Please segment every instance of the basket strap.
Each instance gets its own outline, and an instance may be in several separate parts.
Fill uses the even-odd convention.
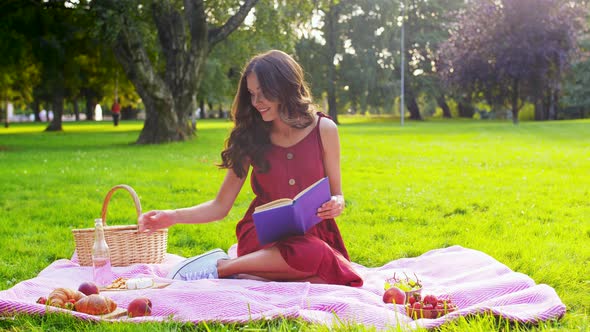
[[[103,226],[106,226],[106,216],[109,202],[111,198],[115,191],[119,189],[123,189],[130,193],[130,194],[133,199],[137,214],[138,218],[141,215],[142,211],[140,202],[139,198],[134,189],[129,186],[124,184],[113,186],[107,194],[104,200],[102,208],[101,215]]]

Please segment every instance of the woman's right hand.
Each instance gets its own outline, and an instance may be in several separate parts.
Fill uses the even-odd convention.
[[[176,214],[176,210],[152,210],[141,215],[138,219],[139,232],[147,232],[151,233],[159,229],[167,228],[175,224]]]

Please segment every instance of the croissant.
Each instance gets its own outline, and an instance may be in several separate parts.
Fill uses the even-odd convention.
[[[74,309],[79,312],[94,315],[102,315],[107,314],[113,312],[117,308],[117,304],[109,298],[101,295],[93,294],[81,299],[74,304]]]
[[[64,308],[70,308],[74,305],[72,304],[87,296],[82,293],[78,291],[66,288],[57,288],[50,293],[47,299],[47,304],[57,307]]]

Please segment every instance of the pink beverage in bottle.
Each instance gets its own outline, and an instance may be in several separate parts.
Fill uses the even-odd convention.
[[[112,282],[113,278],[111,263],[110,259],[106,258],[95,258],[93,261],[93,280],[97,285],[102,286],[108,285]]]
[[[109,248],[106,241],[104,233],[103,222],[101,218],[95,219],[95,241],[92,250],[93,274],[93,281],[99,286],[104,286],[110,284],[114,278],[113,277]]]

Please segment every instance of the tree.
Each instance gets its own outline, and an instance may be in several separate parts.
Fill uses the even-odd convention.
[[[335,87],[336,75],[335,61],[338,50],[337,42],[339,38],[336,26],[339,14],[340,7],[338,5],[339,1],[335,0],[330,0],[327,4],[327,8],[324,12],[325,16],[324,33],[327,45],[326,53],[327,75],[328,112],[335,123],[339,123],[337,117],[338,113],[336,101],[337,100]]]
[[[69,96],[75,106],[77,104],[76,100],[81,99],[85,100],[85,111],[87,120],[93,120],[95,107],[99,102],[110,106],[114,101],[115,97],[119,98],[119,102],[122,106],[122,119],[125,119],[125,111],[128,107],[137,108],[140,103],[140,99],[135,90],[133,84],[127,79],[121,66],[115,58],[112,49],[106,45],[102,44],[95,45],[96,41],[89,38],[90,43],[78,45],[78,55],[72,60],[77,64],[79,69],[76,78],[76,85],[72,87]]]
[[[241,75],[240,71],[245,64],[253,55],[273,49],[279,49],[291,54],[295,51],[295,43],[299,37],[296,33],[297,26],[308,17],[310,5],[306,0],[293,0],[286,2],[264,1],[257,4],[255,8],[255,20],[247,25],[242,26],[217,45],[211,52],[207,58],[198,93],[198,104],[211,104],[220,107],[230,107]],[[203,110],[203,106],[199,107]]]
[[[343,44],[339,48],[338,82],[346,88],[341,90],[339,101],[343,103],[347,97],[351,108],[363,112],[370,109],[376,112],[391,111],[400,86],[399,81],[401,71],[400,24],[403,20],[406,34],[405,43],[405,58],[408,60],[404,62],[407,104],[412,119],[421,119],[419,99],[439,101],[442,108],[448,108],[436,74],[436,52],[438,45],[449,36],[443,26],[446,21],[446,13],[464,4],[459,0],[415,0],[400,2],[369,0],[340,0],[339,37]],[[405,17],[402,17],[402,5],[406,6]]]
[[[27,37],[17,28],[27,21],[28,13],[21,11],[20,4],[13,2],[5,4],[2,8],[0,31],[0,63],[0,108],[3,114],[0,120],[4,120],[6,128],[9,124],[7,108],[9,102],[18,106],[23,107],[33,101],[33,87],[39,83],[40,69],[40,64],[32,57],[31,50],[32,46]]]
[[[580,49],[566,78],[563,90],[564,93],[561,101],[568,110],[577,111],[580,117],[584,118],[587,113],[590,109],[590,30],[588,29],[590,21],[590,14],[586,18],[586,23],[581,31],[579,39]],[[588,1],[585,8],[589,7]],[[588,9],[584,12],[588,13]]]
[[[347,87],[345,91],[352,109],[364,112],[371,110],[375,113],[392,110],[393,100],[397,90],[397,76],[394,76],[395,61],[393,53],[387,51],[394,41],[399,45],[399,39],[395,39],[397,32],[393,27],[395,23],[395,18],[398,14],[396,6],[391,2],[385,2],[369,0],[361,1],[347,1],[347,10],[341,19],[343,26],[342,36],[345,45],[339,70],[339,75]]]
[[[564,0],[504,0],[495,2],[473,2],[468,9],[460,13],[457,18],[457,24],[451,32],[451,36],[441,48],[440,57],[441,78],[450,86],[465,91],[472,96],[480,94],[492,105],[510,107],[514,124],[518,123],[518,113],[527,98],[537,103],[546,98],[550,99],[551,108],[556,104],[555,97],[559,90],[559,83],[573,53],[576,43],[576,3]]]
[[[318,1],[312,17],[322,19],[318,25],[308,27],[297,45],[297,54],[302,64],[312,76],[312,91],[315,97],[326,97],[330,115],[335,118],[339,109],[341,110],[346,106],[354,111],[364,112],[373,109],[380,113],[386,105],[391,105],[394,81],[391,76],[392,56],[386,51],[390,27],[395,18],[390,11],[392,4],[388,2],[369,0],[341,0],[339,1]]]
[[[195,133],[188,122],[188,115],[196,109],[196,96],[207,56],[213,47],[224,39],[240,25],[258,0],[246,0],[237,8],[228,8],[218,1],[209,1],[207,9],[205,1],[193,0],[176,1],[170,0],[152,1],[134,1],[94,0],[91,5],[104,37],[113,36],[111,40],[116,57],[123,67],[128,78],[134,85],[144,104],[146,111],[146,119],[137,143],[144,144],[186,140]],[[235,14],[227,17],[227,11]]]
[[[443,110],[443,115],[450,117],[450,110],[446,103],[445,90],[439,80],[437,72],[438,52],[439,47],[449,36],[447,25],[449,14],[463,7],[465,2],[461,0],[404,0],[401,5],[407,6],[403,20],[405,27],[405,82],[406,100],[411,119],[420,120],[422,117],[418,100],[422,97],[439,105]]]
[[[338,121],[337,74],[338,76],[337,62],[342,48],[341,41],[341,24],[339,21],[341,17],[345,1],[337,0],[324,0],[320,1],[311,1],[313,6],[307,8],[303,3],[302,7],[309,10],[307,22],[303,23],[300,28],[303,35],[298,42],[296,47],[298,59],[301,64],[308,73],[310,73],[312,92],[317,99],[327,97],[328,109],[328,113],[337,124]],[[311,23],[315,19],[321,19],[315,25]]]
[[[39,119],[39,106],[42,101],[51,105],[51,110],[54,115],[46,130],[51,131],[62,131],[62,116],[64,109],[64,99],[69,96],[75,95],[80,83],[79,76],[80,68],[79,63],[75,60],[80,53],[81,45],[93,45],[86,36],[84,27],[87,23],[84,16],[79,16],[66,0],[43,1],[38,0],[25,2],[15,1],[8,4],[11,10],[7,20],[3,20],[4,25],[16,36],[20,36],[14,40],[21,41],[19,48],[25,50],[22,58],[39,67],[38,84],[31,88],[33,99],[33,108],[37,119]],[[22,65],[20,59],[10,59],[10,66],[20,71]]]
[[[65,98],[71,94],[72,89],[76,89],[79,66],[73,59],[78,55],[79,44],[86,42],[83,25],[75,14],[73,9],[66,6],[66,1],[55,0],[57,1],[33,1],[23,4],[23,11],[29,13],[23,33],[31,40],[32,54],[41,65],[40,83],[35,87],[35,106],[37,113],[40,102],[39,97],[50,106],[53,115],[45,131],[62,131],[62,117],[64,110]]]

